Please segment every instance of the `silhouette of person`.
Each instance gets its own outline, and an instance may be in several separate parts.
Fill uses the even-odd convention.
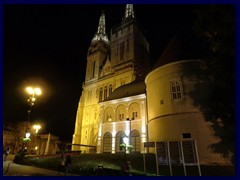
[[[70,171],[72,162],[71,156],[68,154],[65,162],[65,175]]]
[[[8,146],[4,154],[4,161],[6,161],[8,156],[10,152],[10,148]]]
[[[63,172],[64,174],[65,170],[65,162],[66,160],[64,154],[61,156],[61,160],[60,163],[58,167],[58,173],[59,173]]]
[[[125,171],[125,176],[132,176],[131,171],[132,168],[131,163],[130,161],[126,161],[125,166],[124,173]]]

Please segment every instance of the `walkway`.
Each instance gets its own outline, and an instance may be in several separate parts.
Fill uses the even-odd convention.
[[[5,161],[3,161],[3,176],[64,176],[63,173],[60,174],[56,171],[46,169],[42,168],[35,167],[26,165],[22,165],[14,163],[13,162],[10,158],[9,160]],[[77,176],[79,175],[69,174],[69,173],[65,176]]]

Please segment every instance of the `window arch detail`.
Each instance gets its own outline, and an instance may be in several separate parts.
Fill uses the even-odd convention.
[[[126,120],[126,107],[123,105],[119,105],[116,109],[116,121],[122,121]]]
[[[129,109],[129,118],[133,119],[137,119],[141,118],[141,116],[140,112],[141,114],[140,107],[139,103],[135,102],[134,102],[130,104]]]
[[[107,107],[104,112],[104,117],[103,122],[111,122],[115,121],[114,115],[114,111],[112,107]]]

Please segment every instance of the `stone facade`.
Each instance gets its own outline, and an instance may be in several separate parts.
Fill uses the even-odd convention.
[[[132,5],[127,5],[125,14],[131,14],[131,16],[125,16],[121,24],[111,29],[111,33],[110,40],[108,40],[103,27],[105,17],[103,13],[99,22],[99,29],[103,29],[96,34],[89,48],[87,59],[86,79],[83,85],[83,89],[77,111],[75,126],[72,143],[72,150],[80,150],[83,152],[90,152],[90,147],[96,147],[96,153],[119,153],[124,151],[119,145],[125,143],[133,146],[132,152],[140,153],[149,152],[155,153],[154,149],[149,149],[144,147],[144,142],[175,142],[179,144],[184,141],[196,142],[196,149],[200,164],[209,164],[213,163],[228,164],[229,160],[213,152],[209,146],[220,140],[213,136],[213,131],[210,124],[205,121],[203,114],[200,110],[193,102],[193,98],[190,94],[196,87],[194,85],[208,82],[201,82],[201,77],[204,73],[205,66],[204,61],[196,58],[185,58],[190,56],[187,56],[180,51],[181,48],[174,49],[177,38],[173,40],[163,53],[153,70],[149,71],[149,45],[142,32],[139,28],[134,18],[133,9]],[[198,98],[207,98],[209,88],[205,88],[206,92],[202,92]],[[192,52],[186,46],[186,52]]]

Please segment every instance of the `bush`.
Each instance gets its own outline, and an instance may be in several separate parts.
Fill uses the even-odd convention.
[[[24,151],[20,151],[22,152],[18,152],[15,156],[13,162],[19,164],[25,164],[24,157],[25,159],[25,155],[26,155]]]

